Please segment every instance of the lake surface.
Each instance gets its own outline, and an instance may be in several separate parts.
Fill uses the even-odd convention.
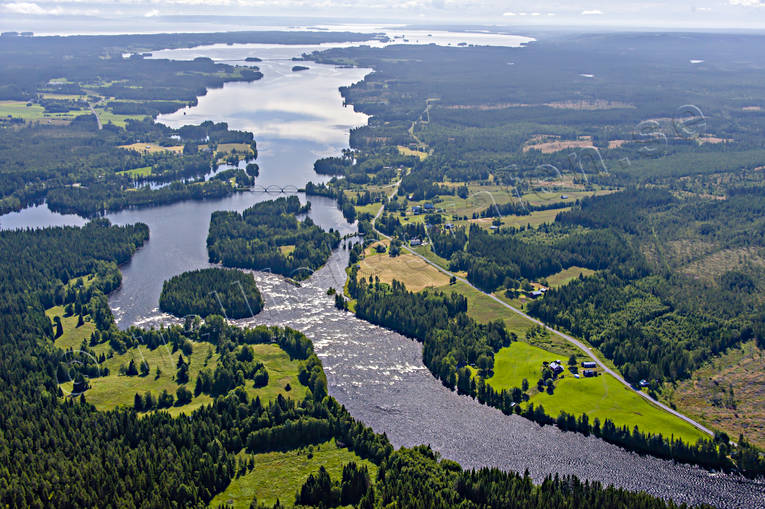
[[[385,432],[396,447],[429,444],[445,457],[458,461],[467,468],[493,466],[522,472],[527,468],[537,481],[552,473],[570,474],[693,504],[705,502],[725,507],[763,507],[765,485],[649,457],[640,457],[594,438],[537,425],[517,416],[508,416],[444,388],[421,362],[421,344],[335,309],[326,289],[343,287],[348,251],[341,249],[335,252],[327,264],[299,288],[285,282],[283,278],[265,273],[253,273],[265,300],[265,309],[254,318],[236,321],[243,326],[259,323],[290,326],[307,334],[313,341],[327,372],[330,393],[349,409],[352,414],[378,432]],[[252,131],[258,141],[260,174],[256,184],[301,187],[308,181],[322,181],[312,170],[313,161],[322,155],[339,153],[347,145],[349,128],[365,123],[367,118],[344,106],[336,88],[361,79],[369,70],[337,68],[308,63],[309,70],[293,74],[291,57],[313,48],[244,45],[175,50],[153,54],[158,58],[191,58],[203,56],[234,63],[252,55],[265,59],[257,64],[266,75],[258,82],[229,84],[200,98],[198,105],[159,119],[172,127],[205,120],[226,121],[231,128]],[[205,242],[211,213],[216,210],[242,210],[258,201],[275,197],[261,192],[248,192],[217,200],[183,202],[167,206],[124,211],[107,215],[116,224],[143,222],[150,226],[151,238],[123,268],[123,286],[109,298],[120,328],[134,324],[155,325],[177,321],[156,309],[163,281],[184,271],[208,266]],[[44,226],[54,224],[82,224],[82,218],[51,213],[45,205],[0,217],[0,227]],[[320,225],[347,233],[353,231],[331,200],[311,196],[311,217]]]

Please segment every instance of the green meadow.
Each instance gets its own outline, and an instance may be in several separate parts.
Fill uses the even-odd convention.
[[[109,375],[90,379],[91,387],[84,394],[88,402],[100,410],[107,410],[119,407],[133,407],[135,393],[152,392],[156,398],[164,389],[174,396],[176,391],[180,385],[175,381],[176,367],[180,351],[172,352],[169,346],[160,346],[152,350],[140,344],[137,348],[132,348],[123,354],[106,359],[100,366],[109,370]],[[290,359],[287,353],[274,344],[252,345],[255,360],[263,362],[269,375],[269,382],[265,387],[255,388],[250,380],[244,387],[251,398],[259,397],[265,402],[275,399],[279,394],[298,400],[305,398],[307,388],[298,381],[299,361]],[[184,387],[193,392],[199,372],[203,369],[214,371],[219,356],[215,351],[215,345],[204,342],[192,342],[192,355],[183,357],[189,364],[189,381]],[[173,415],[186,414],[213,401],[209,395],[202,394],[193,398],[191,403],[180,407],[174,406],[165,410]],[[149,374],[145,376],[129,376],[120,374],[120,367],[128,365],[132,359],[137,367],[145,360],[149,365]],[[71,381],[61,385],[64,389],[71,390]],[[74,343],[74,339],[67,339],[66,343]],[[157,376],[157,367],[161,371]]]
[[[343,466],[351,461],[367,466],[372,481],[376,478],[377,468],[373,463],[362,459],[353,452],[345,448],[338,447],[334,440],[309,447],[282,452],[271,452],[252,455],[241,451],[240,458],[253,458],[255,463],[254,469],[240,477],[234,478],[226,489],[210,502],[209,507],[213,508],[224,504],[235,509],[247,509],[256,495],[258,502],[273,505],[278,499],[283,506],[293,507],[296,494],[310,474],[315,474],[320,466],[324,466],[333,480],[341,480]]]
[[[543,406],[547,414],[556,417],[562,411],[577,415],[585,412],[591,419],[598,418],[602,422],[608,418],[617,425],[638,426],[643,432],[658,433],[668,437],[672,435],[692,443],[706,436],[691,425],[655,406],[611,376],[606,374],[597,377],[576,379],[568,369],[556,381],[553,395],[537,391],[536,382],[540,378],[543,361],[562,360],[565,367],[568,359],[524,342],[515,342],[495,355],[494,374],[486,380],[496,390],[509,389],[521,386],[525,377],[529,383],[530,403]],[[578,357],[579,364],[585,357]]]

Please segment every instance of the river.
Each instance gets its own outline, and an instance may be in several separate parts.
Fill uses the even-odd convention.
[[[267,305],[255,318],[237,321],[243,325],[259,323],[288,325],[309,335],[327,371],[330,394],[347,407],[352,414],[378,432],[385,432],[396,447],[428,443],[438,452],[468,468],[489,466],[518,471],[528,470],[537,481],[553,473],[574,475],[693,504],[705,502],[725,507],[763,507],[765,485],[649,457],[641,457],[594,438],[537,425],[518,416],[509,416],[445,388],[431,375],[421,361],[421,345],[398,334],[356,319],[353,315],[335,309],[326,289],[343,285],[348,252],[340,248],[326,265],[298,288],[268,273],[253,273]],[[198,105],[158,119],[173,127],[205,120],[226,121],[231,128],[252,131],[258,143],[260,172],[258,186],[301,187],[308,181],[322,181],[312,170],[313,160],[327,154],[336,154],[347,145],[349,128],[366,123],[366,117],[343,105],[337,87],[359,81],[370,70],[341,68],[308,63],[308,71],[293,72],[291,57],[316,48],[254,45],[208,47],[155,52],[154,58],[190,58],[204,56],[237,64],[250,55],[259,57],[264,79],[251,83],[231,83],[200,98]],[[114,224],[148,223],[152,237],[123,268],[123,286],[108,299],[121,328],[134,324],[150,325],[175,321],[156,309],[163,281],[183,271],[208,266],[205,242],[211,213],[216,210],[239,210],[275,196],[260,192],[247,192],[216,200],[183,202],[165,206],[121,211],[107,216]],[[0,227],[7,228],[61,224],[82,224],[82,218],[54,214],[43,205],[0,217]],[[353,231],[331,200],[312,197],[311,216],[319,225],[346,233]]]

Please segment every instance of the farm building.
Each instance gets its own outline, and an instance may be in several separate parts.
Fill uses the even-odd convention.
[[[597,375],[597,372],[593,369],[585,369],[582,374],[583,374],[584,377],[593,377]]]
[[[581,364],[583,368],[596,368],[596,363],[593,361],[583,361]]]

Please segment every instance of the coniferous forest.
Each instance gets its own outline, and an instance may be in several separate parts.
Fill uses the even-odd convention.
[[[164,282],[159,302],[160,310],[178,316],[197,315],[204,317],[213,314],[222,315],[232,319],[254,316],[263,308],[263,299],[252,276],[240,271],[214,268],[186,272]]]
[[[326,233],[309,218],[299,220],[295,215],[307,213],[310,203],[303,207],[296,196],[257,203],[240,214],[236,212],[216,212],[212,215],[207,243],[210,262],[221,263],[225,266],[269,271],[296,279],[304,279],[324,264],[334,248],[339,247],[340,235],[331,229]]]

